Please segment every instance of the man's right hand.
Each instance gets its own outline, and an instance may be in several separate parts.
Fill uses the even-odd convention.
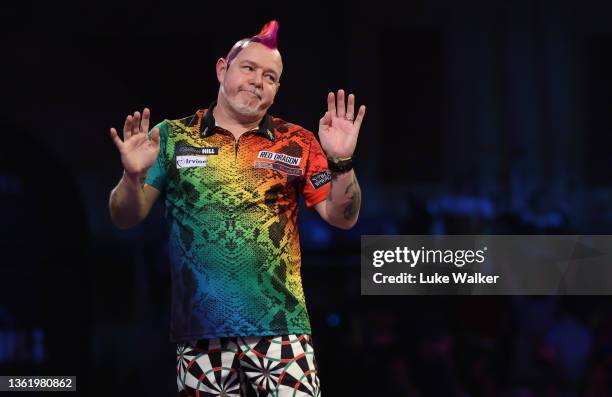
[[[142,120],[139,112],[137,111],[132,115],[128,115],[125,121],[123,129],[123,142],[114,127],[110,129],[111,137],[121,155],[121,159],[125,172],[130,178],[137,179],[145,175],[147,171],[154,163],[158,155],[160,148],[159,128],[153,129],[150,140],[147,135],[149,126],[150,112],[148,108],[144,108],[142,115]]]

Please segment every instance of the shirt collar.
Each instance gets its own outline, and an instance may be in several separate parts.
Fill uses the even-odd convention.
[[[216,101],[213,101],[208,108],[204,114],[202,122],[200,126],[200,131],[202,138],[210,135],[216,126],[215,120],[213,114],[213,108],[217,105]],[[271,118],[267,112],[262,119],[255,133],[267,138],[272,141],[275,141],[273,124]]]

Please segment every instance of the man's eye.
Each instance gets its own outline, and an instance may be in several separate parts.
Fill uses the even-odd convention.
[[[253,71],[255,69],[252,66],[246,65],[244,66],[243,67],[243,68],[249,71]]]
[[[276,78],[272,75],[266,75],[267,78],[270,82],[274,83],[276,82]]]

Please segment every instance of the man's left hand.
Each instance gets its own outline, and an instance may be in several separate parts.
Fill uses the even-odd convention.
[[[355,97],[352,93],[348,97],[348,104],[345,106],[345,95],[344,90],[340,89],[337,95],[337,104],[336,98],[333,92],[329,93],[327,99],[328,110],[320,120],[319,127],[319,134],[321,145],[327,156],[332,157],[348,157],[352,156],[355,149],[359,132],[365,113],[365,106],[361,105],[356,116],[354,112],[355,104]]]

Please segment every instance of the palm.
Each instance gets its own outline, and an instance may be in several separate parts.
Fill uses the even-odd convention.
[[[121,159],[125,170],[129,173],[137,173],[145,171],[152,166],[157,157],[159,150],[159,144],[155,145],[152,141],[148,139],[146,134],[138,134],[125,141],[122,149],[120,149]]]
[[[149,109],[145,108],[142,115],[142,123],[139,112],[135,112],[133,116],[127,116],[124,126],[123,133],[123,141],[119,138],[115,129],[111,127],[111,135],[121,155],[121,160],[126,173],[135,175],[144,173],[152,166],[156,159],[160,149],[159,132],[157,129],[152,130],[151,139],[148,138],[147,133],[149,125],[150,114]]]
[[[333,93],[329,93],[327,98],[328,106],[328,110],[320,121],[319,128],[319,137],[321,141],[321,145],[326,154],[331,157],[347,157],[352,155],[355,149],[360,128],[365,112],[365,106],[361,106],[356,118],[354,112],[355,98],[353,94],[349,95],[348,100],[348,106],[345,105],[344,90],[338,90],[337,103]]]
[[[357,133],[354,128],[353,122],[336,116],[331,118],[330,124],[321,125],[319,129],[319,135],[321,142],[321,144],[327,154],[331,156],[350,156],[354,151],[356,145]]]

